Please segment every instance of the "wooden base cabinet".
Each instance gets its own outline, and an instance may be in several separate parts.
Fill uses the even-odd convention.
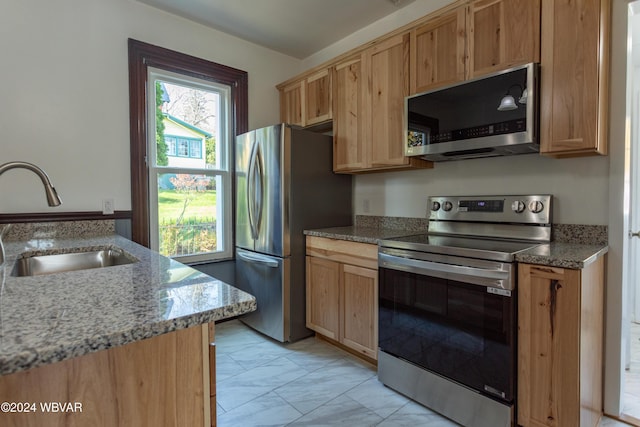
[[[192,327],[106,350],[0,377],[0,402],[29,402],[34,404],[35,411],[28,412],[4,413],[0,415],[2,427],[34,426],[71,427],[98,426],[164,426],[168,427],[189,426],[215,426],[215,351],[212,345],[213,333],[213,324]],[[40,404],[61,401],[67,409],[72,408],[77,410],[52,412],[43,411]]]
[[[525,264],[519,264],[518,304],[518,425],[525,427],[594,427],[598,425],[603,409],[603,351],[604,303],[604,257],[600,257],[582,270],[576,270]]]
[[[372,244],[357,243],[318,237],[307,236],[306,279],[307,311],[307,327],[328,338],[341,344],[356,353],[377,360],[377,317],[378,295],[377,246]]]

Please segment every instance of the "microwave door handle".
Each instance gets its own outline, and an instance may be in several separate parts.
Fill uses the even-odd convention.
[[[261,255],[244,251],[237,249],[237,255],[244,260],[251,263],[257,263],[262,264],[270,268],[278,268],[279,265],[278,262],[268,257]]]
[[[430,271],[437,272],[455,274],[462,276],[471,276],[489,279],[494,279],[505,280],[509,278],[509,272],[501,269],[489,269],[463,266],[440,263],[422,260],[417,260],[388,255],[380,253],[379,256],[380,265],[389,268],[400,267],[411,272],[420,273],[428,275]]]

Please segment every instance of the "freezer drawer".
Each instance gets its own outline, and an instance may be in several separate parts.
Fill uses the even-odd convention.
[[[289,341],[290,337],[289,316],[289,283],[290,259],[271,256],[236,248],[236,287],[255,296],[257,303],[257,310],[241,317],[240,320],[256,330],[281,342]]]

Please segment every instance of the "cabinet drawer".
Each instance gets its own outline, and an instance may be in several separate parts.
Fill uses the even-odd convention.
[[[338,262],[377,270],[378,266],[378,247],[374,244],[356,242],[312,236],[306,236],[306,255],[332,260]]]

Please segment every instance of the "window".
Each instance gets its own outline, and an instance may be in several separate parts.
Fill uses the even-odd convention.
[[[178,148],[177,152],[178,156],[187,157],[189,156],[189,141],[185,139],[179,139],[178,142]]]
[[[233,143],[236,135],[247,131],[247,76],[245,72],[129,39],[130,76],[132,201],[132,240],[184,262],[199,262],[232,257],[233,244],[232,231],[233,180],[232,169]],[[166,123],[165,117],[174,115],[162,110],[168,108],[165,91],[169,93],[169,104],[173,88],[192,92],[193,96],[207,98],[210,110],[203,111],[209,120],[183,114],[176,116],[177,131],[173,135],[166,126],[157,126],[159,122]]]
[[[202,157],[202,141],[198,140],[199,141],[192,141],[194,140],[190,141],[189,157],[201,159]]]
[[[167,154],[170,156],[177,156],[176,139],[175,137],[167,136],[165,136],[165,142],[167,146]]]

